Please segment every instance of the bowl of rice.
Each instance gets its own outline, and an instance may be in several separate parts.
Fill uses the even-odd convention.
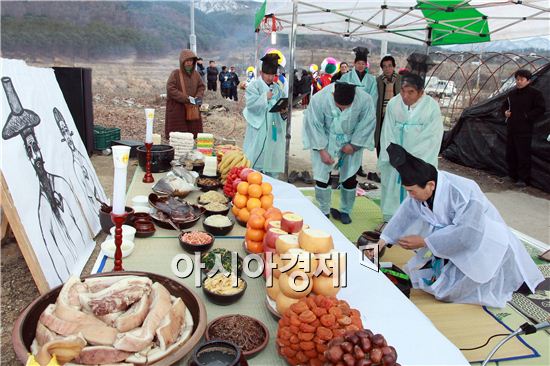
[[[215,236],[224,236],[230,233],[234,226],[235,222],[228,217],[220,214],[216,214],[206,217],[203,221],[203,228],[209,233]]]
[[[206,210],[204,214],[207,217],[213,215],[224,215],[224,216],[228,215],[230,208],[227,204],[225,204],[218,202],[211,202],[203,206]]]

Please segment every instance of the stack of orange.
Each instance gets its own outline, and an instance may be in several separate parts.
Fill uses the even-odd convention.
[[[256,253],[262,253],[264,250],[263,240],[268,227],[269,222],[279,220],[283,216],[279,208],[271,207],[267,209],[261,208],[255,208],[251,211],[247,226],[245,237],[246,248],[251,252]]]

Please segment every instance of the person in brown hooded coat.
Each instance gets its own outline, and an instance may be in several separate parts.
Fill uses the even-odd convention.
[[[203,132],[202,118],[194,120],[187,120],[184,104],[190,104],[189,96],[200,99],[202,101],[205,89],[205,85],[196,69],[197,56],[190,49],[184,49],[180,54],[179,60],[180,68],[172,72],[167,82],[167,96],[165,122],[165,138],[168,139],[170,132],[188,132],[192,133],[196,139],[197,133]],[[183,81],[184,87],[181,86]]]

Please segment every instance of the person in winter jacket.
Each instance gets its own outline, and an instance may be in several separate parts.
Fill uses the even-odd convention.
[[[207,79],[207,87],[209,91],[211,91],[210,90],[215,92],[217,91],[217,87],[218,77],[219,71],[215,63],[216,62],[212,60],[210,61],[209,62],[209,66],[208,66],[206,71]]]
[[[238,86],[240,82],[234,66],[231,66],[230,69],[229,75],[229,79],[231,83],[231,85],[229,89],[229,99],[236,101],[238,101],[238,96],[237,94]]]
[[[222,70],[219,75],[221,94],[223,98],[229,98],[230,92],[231,82],[229,79],[229,71],[228,71],[226,66],[222,66]]]
[[[506,159],[508,167],[508,174],[511,180],[519,187],[524,187],[529,184],[530,180],[531,160],[531,142],[534,122],[542,116],[545,112],[545,103],[544,98],[541,92],[530,85],[532,74],[529,70],[520,69],[514,73],[516,81],[516,88],[510,91],[501,108],[506,120],[507,128]]]

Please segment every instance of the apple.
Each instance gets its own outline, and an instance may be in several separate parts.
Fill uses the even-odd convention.
[[[272,229],[270,228],[281,229],[281,221],[277,220],[278,221],[269,221],[267,225],[267,230]],[[287,233],[289,232],[284,232]]]
[[[249,168],[244,168],[240,173],[240,179],[243,181],[247,181],[248,174],[254,171],[253,169]]]
[[[294,213],[285,213],[287,214],[283,214],[281,222],[281,229],[289,233],[298,233],[302,230],[303,224],[303,219],[301,216]]]
[[[236,192],[238,184],[242,182],[242,180],[238,178],[234,180],[232,184],[234,192],[235,190]]]
[[[275,244],[278,237],[282,235],[286,235],[288,233],[278,228],[269,228],[264,238],[264,247],[275,248],[276,246]]]

